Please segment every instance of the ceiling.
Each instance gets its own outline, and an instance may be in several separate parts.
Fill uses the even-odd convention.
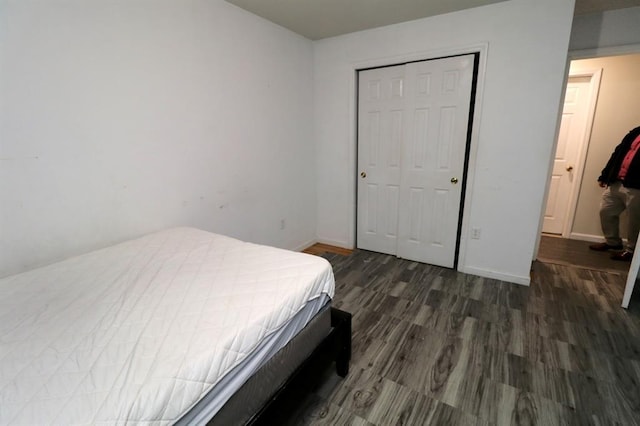
[[[388,25],[500,2],[509,0],[226,0],[231,3],[313,40],[325,38],[362,30]],[[575,15],[581,15],[636,6],[640,6],[640,0],[576,0]]]

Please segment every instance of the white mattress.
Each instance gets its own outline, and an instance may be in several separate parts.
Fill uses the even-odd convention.
[[[0,424],[141,424],[160,425],[173,423],[237,365],[249,356],[262,340],[276,333],[310,301],[333,296],[334,282],[330,265],[322,258],[248,243],[194,229],[180,228],[161,232],[42,268],[0,280]]]

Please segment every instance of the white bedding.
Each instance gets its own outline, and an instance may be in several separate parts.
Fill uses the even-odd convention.
[[[322,258],[248,243],[194,229],[180,228],[164,231],[28,272],[0,280],[0,424],[172,424],[227,373],[249,355],[262,339],[278,331],[311,300],[333,296],[334,282],[330,265]]]

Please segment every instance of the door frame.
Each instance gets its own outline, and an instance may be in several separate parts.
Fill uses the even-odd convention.
[[[587,113],[583,137],[579,144],[577,155],[575,178],[576,179],[572,186],[569,200],[568,213],[565,217],[561,234],[563,238],[568,238],[573,235],[572,228],[575,217],[581,185],[582,185],[583,173],[584,168],[593,126],[593,122],[595,113],[602,73],[602,69],[595,69],[576,72],[569,72],[567,80],[567,85],[570,78],[590,77],[587,105]],[[557,151],[558,139],[559,135],[557,135],[555,146]],[[566,85],[565,87],[565,95],[563,95],[563,105],[564,103],[564,96],[566,96]]]
[[[487,61],[488,43],[479,43],[444,49],[437,49],[386,57],[382,57],[363,61],[355,61],[350,63],[349,98],[349,122],[352,147],[348,152],[350,168],[349,172],[350,180],[349,203],[355,207],[349,225],[349,233],[355,246],[357,242],[357,218],[358,140],[357,136],[358,130],[357,116],[358,110],[358,71],[363,69],[390,66],[398,64],[469,54],[478,54],[475,101],[472,105],[473,112],[471,116],[473,121],[468,139],[468,146],[465,182],[465,187],[462,193],[463,201],[461,209],[459,242],[457,246],[455,269],[461,272],[474,273],[466,266],[466,254],[471,226],[470,221],[471,204],[472,200],[469,195],[473,193],[473,189],[478,145]]]

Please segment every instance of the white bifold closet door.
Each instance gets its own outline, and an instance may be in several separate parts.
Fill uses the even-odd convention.
[[[465,154],[473,77],[474,55],[465,55],[360,71],[358,102],[358,191],[357,244],[359,248],[395,255],[402,258],[453,268],[455,258]]]

